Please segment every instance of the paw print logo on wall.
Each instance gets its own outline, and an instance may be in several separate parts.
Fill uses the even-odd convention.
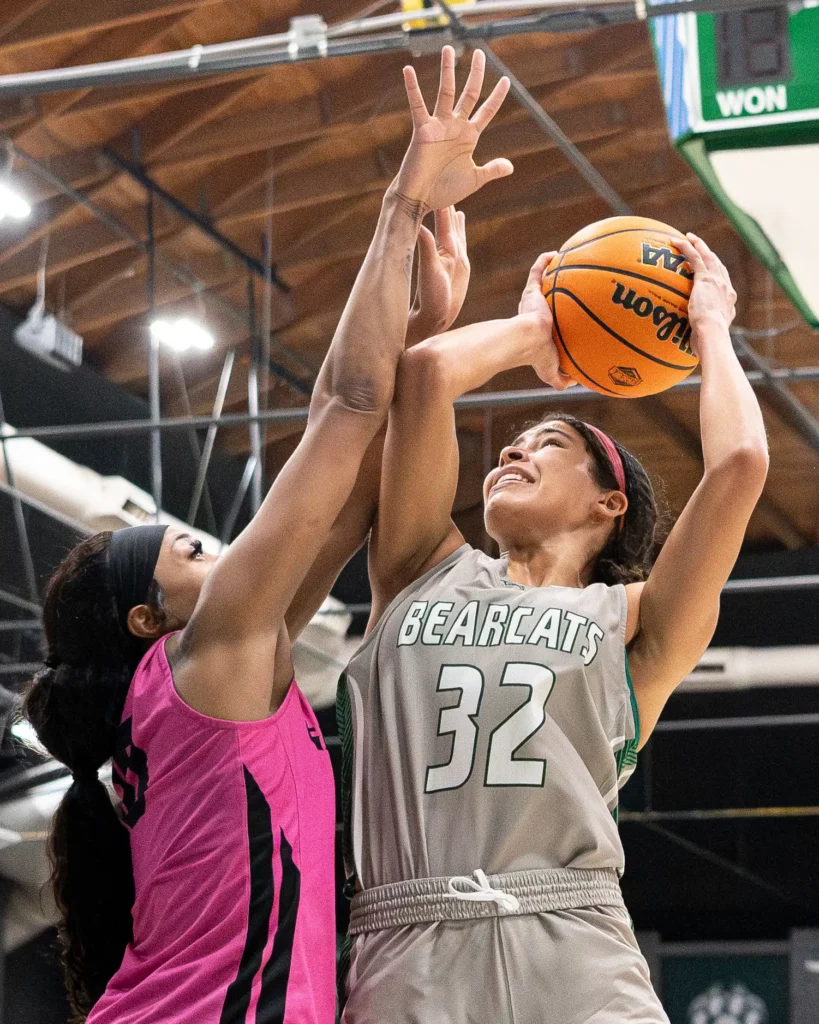
[[[688,1024],[769,1024],[769,1016],[765,1001],[739,982],[729,986],[717,983],[695,998],[688,1007]]]

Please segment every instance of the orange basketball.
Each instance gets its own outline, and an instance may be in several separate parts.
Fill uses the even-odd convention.
[[[689,375],[699,362],[690,345],[691,331],[687,315],[693,277],[684,258],[669,240],[681,234],[664,223],[640,217],[613,217],[590,225],[571,237],[552,261],[544,278],[543,290],[554,316],[554,336],[560,355],[561,368],[580,384],[606,395],[627,398],[646,396],[666,390]]]

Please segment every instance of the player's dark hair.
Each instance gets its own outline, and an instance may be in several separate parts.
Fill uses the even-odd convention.
[[[656,557],[659,528],[661,517],[653,486],[647,472],[635,456],[617,441],[611,438],[622,460],[625,477],[628,506],[620,530],[616,523],[596,562],[592,582],[602,582],[610,585],[642,581],[646,579]],[[610,460],[601,441],[585,422],[567,413],[558,412],[544,415],[539,422],[561,421],[572,427],[582,437],[593,460],[595,479],[600,487],[613,490],[619,489]]]
[[[147,644],[122,629],[106,569],[111,532],[102,532],[86,539],[74,548],[53,574],[46,587],[43,616],[47,654],[43,668],[34,676],[24,700],[23,711],[47,752],[70,769],[74,777],[55,814],[50,835],[51,883],[60,918],[58,926],[62,965],[74,1024],[83,1021],[121,963],[125,949],[132,936],[133,874],[128,833],[96,772],[113,756],[117,732],[131,679]],[[146,602],[162,615],[162,592],[154,579]]]

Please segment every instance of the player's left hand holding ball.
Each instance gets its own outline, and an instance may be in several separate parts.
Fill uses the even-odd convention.
[[[688,318],[692,329],[691,344],[697,356],[702,359],[701,342],[708,336],[709,328],[716,328],[718,333],[727,336],[735,316],[737,295],[732,285],[728,271],[719,258],[701,238],[689,232],[686,238],[672,238],[674,244],[684,256],[694,274],[693,286],[688,305]]]
[[[558,352],[553,336],[553,321],[552,314],[543,292],[543,278],[549,264],[557,253],[553,251],[541,254],[532,266],[519,303],[518,311],[519,315],[531,315],[542,324],[542,338],[539,343],[537,353],[531,364],[541,380],[558,390],[562,391],[577,383],[560,369]]]

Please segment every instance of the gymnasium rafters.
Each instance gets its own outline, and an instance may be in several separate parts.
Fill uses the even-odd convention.
[[[276,270],[290,291],[272,290],[273,359],[302,390],[271,373],[266,400],[271,407],[302,406],[369,241],[381,195],[397,168],[409,131],[400,70],[409,56],[400,52],[315,61],[168,84],[100,88],[2,101],[0,128],[15,145],[144,238],[147,202],[144,189],[103,154],[106,149],[141,164],[157,183],[259,261],[268,231]],[[751,255],[670,144],[646,26],[635,23],[575,33],[521,35],[498,40],[494,48],[589,159],[639,214],[660,218],[704,236],[728,264],[740,296],[738,323],[756,332],[750,340],[764,358],[778,366],[816,366],[815,338]],[[147,256],[18,159],[11,171],[35,206],[31,219],[0,227],[0,301],[23,312],[33,303],[37,267],[47,239],[47,299],[85,339],[87,358],[113,380],[139,394],[147,394]],[[364,0],[247,0],[241,5],[212,0],[5,0],[0,33],[0,74],[103,61],[288,30],[292,16],[319,13],[329,25],[363,13]],[[479,148],[480,159],[507,155],[517,166],[513,178],[490,186],[465,204],[473,278],[462,320],[510,315],[533,257],[609,211],[511,96]],[[236,345],[241,358],[227,395],[226,413],[247,409],[248,329],[217,300],[245,309],[249,271],[194,227],[156,202],[157,251],[162,260],[185,266],[205,285],[199,300],[160,263],[156,275],[156,304],[162,312],[204,312],[218,339],[215,351],[183,362],[193,413],[210,413],[225,349]],[[574,402],[570,407],[597,421],[638,452],[652,472],[664,479],[671,511],[680,509],[700,475],[696,392],[688,390],[641,402]],[[751,545],[798,547],[818,542],[819,510],[815,451],[787,418],[765,401],[772,453],[768,487],[747,534]],[[481,539],[480,486],[486,452],[486,415],[477,411],[461,414],[461,519],[470,539]],[[495,409],[490,425],[493,456],[520,422],[538,414],[540,406]],[[275,425],[267,429],[270,469],[280,466],[293,447],[296,425]],[[186,413],[172,362],[163,357],[162,403],[165,416]],[[248,450],[248,429],[221,430],[218,444],[236,452]],[[535,375],[525,370],[493,383],[492,389],[536,387]],[[790,388],[809,409],[819,410],[819,383],[803,383]],[[427,96],[437,76],[437,56],[415,60]],[[254,283],[256,305],[262,307],[262,285]]]

